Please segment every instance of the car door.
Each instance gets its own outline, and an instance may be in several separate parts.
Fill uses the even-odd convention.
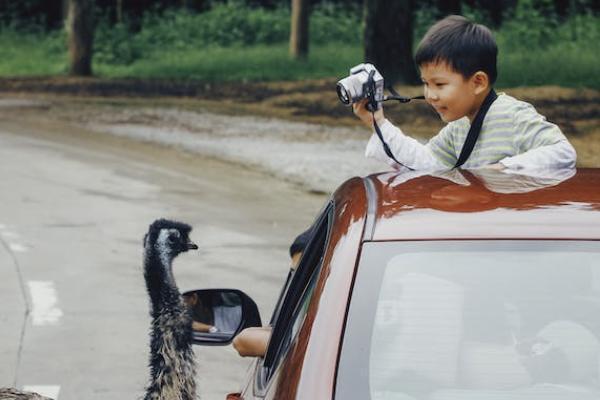
[[[248,385],[243,395],[243,399],[274,399],[279,386],[293,387],[297,382],[286,381],[286,373],[282,370],[285,366],[284,360],[297,339],[297,335],[304,321],[309,304],[313,296],[315,286],[322,266],[323,256],[329,234],[333,211],[333,205],[329,202],[312,227],[312,235],[304,251],[297,270],[289,276],[275,308],[272,319],[273,331],[265,357],[256,361],[252,385]]]

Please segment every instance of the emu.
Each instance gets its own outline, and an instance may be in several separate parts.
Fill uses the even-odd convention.
[[[150,381],[146,389],[144,400],[196,400],[195,366],[192,348],[192,319],[184,303],[175,281],[172,268],[173,259],[181,253],[199,247],[188,238],[192,228],[184,223],[162,219],[152,222],[144,239],[144,274],[147,290],[150,300],[151,329],[150,336]]]
[[[50,400],[49,398],[42,396],[32,392],[27,392],[19,391],[13,388],[0,388],[0,400]]]

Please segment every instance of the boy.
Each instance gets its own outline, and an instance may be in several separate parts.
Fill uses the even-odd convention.
[[[492,34],[486,27],[472,22],[461,16],[449,16],[433,25],[428,31],[421,42],[415,56],[415,60],[420,69],[426,101],[433,107],[447,125],[425,145],[407,136],[385,119],[382,107],[374,113],[366,111],[366,100],[354,104],[354,112],[368,127],[373,128],[373,117],[379,127],[383,138],[394,157],[401,165],[388,156],[379,137],[373,134],[366,148],[366,156],[386,162],[395,167],[404,166],[417,170],[435,170],[450,169],[456,166],[471,125],[481,109],[489,105],[481,126],[480,134],[470,155],[461,167],[468,168],[490,167],[499,169],[546,168],[571,168],[575,166],[576,152],[557,126],[547,121],[531,105],[501,93],[497,97],[492,87],[497,75],[496,69],[497,47]]]

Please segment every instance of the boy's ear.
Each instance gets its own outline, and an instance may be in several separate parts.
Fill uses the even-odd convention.
[[[487,73],[486,73],[482,71],[476,71],[471,78],[471,82],[472,82],[474,86],[475,94],[479,94],[484,92],[487,91],[490,85],[489,77],[488,77]]]

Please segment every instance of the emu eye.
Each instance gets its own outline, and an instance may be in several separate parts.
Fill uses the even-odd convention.
[[[170,244],[173,244],[177,242],[179,238],[178,239],[178,235],[174,234],[170,234],[167,239]]]

